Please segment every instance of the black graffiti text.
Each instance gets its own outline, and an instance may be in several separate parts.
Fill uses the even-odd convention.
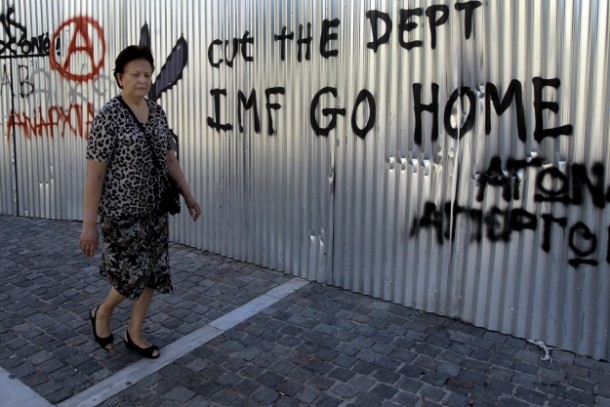
[[[254,126],[255,132],[259,133],[261,129],[257,93],[254,88],[250,93],[248,97],[240,90],[237,94],[236,106],[240,133],[244,133],[243,116],[243,112],[251,109],[253,114]],[[233,124],[226,122],[222,122],[224,116],[222,108],[223,104],[222,99],[227,97],[227,93],[226,89],[212,89],[210,93],[213,99],[213,117],[208,117],[207,122],[208,126],[218,131],[230,131],[234,128]],[[281,87],[273,87],[265,89],[265,108],[267,112],[267,131],[268,135],[274,135],[275,133],[272,111],[281,109],[281,104],[274,100],[278,95],[285,95],[285,88]]]
[[[0,39],[0,59],[5,58],[9,59],[13,58],[43,56],[48,56],[51,44],[51,40],[49,36],[48,32],[34,36],[29,36],[26,27],[14,19],[15,8],[10,7],[2,14],[0,14],[0,21],[4,34],[4,39]],[[59,51],[59,40],[57,48]]]
[[[474,127],[476,116],[477,97],[475,89],[466,87],[461,87],[452,92],[442,111],[443,117],[444,130],[449,137],[456,139],[463,139]],[[518,139],[523,142],[527,141],[522,85],[520,81],[512,80],[503,98],[499,95],[497,85],[488,82],[485,87],[485,112],[484,122],[486,134],[491,134],[492,114],[493,109],[499,117],[513,105],[515,109]],[[549,128],[544,123],[544,114],[547,109],[557,114],[559,108],[558,104],[543,97],[543,91],[546,87],[559,88],[560,82],[558,78],[546,79],[537,77],[532,80],[534,97],[535,121],[534,139],[539,142],[548,137],[555,138],[563,135],[571,136],[573,128],[570,124]],[[423,124],[426,113],[431,115],[431,131],[430,140],[435,143],[439,137],[439,117],[441,113],[441,106],[439,102],[439,84],[431,83],[431,101],[424,101],[424,92],[422,84],[414,82],[412,104],[414,112],[414,142],[420,146],[423,142]],[[375,97],[371,91],[364,89],[359,92],[352,116],[352,128],[357,136],[365,138],[366,134],[375,127],[376,109]],[[314,96],[310,106],[310,121],[315,134],[327,136],[337,125],[337,115],[346,116],[346,108],[334,107],[329,107],[322,109],[322,115],[331,117],[329,124],[324,127],[319,124],[319,120],[314,113],[323,98],[338,98],[338,89],[331,87],[325,87]],[[453,127],[452,116],[456,102],[461,104],[463,97],[469,101],[469,110],[465,112],[466,120],[462,121],[459,128]],[[368,116],[365,126],[360,127],[355,126],[357,117],[356,110],[366,101]]]
[[[19,84],[18,88],[20,97],[26,97],[34,93],[35,87],[30,74],[30,66],[23,64],[17,64],[17,79]],[[13,76],[9,70],[7,70],[7,65],[2,65],[2,69],[0,71],[0,96],[3,95],[5,86],[11,94],[11,96],[15,96],[13,93]]]
[[[351,123],[352,131],[359,137],[364,139],[367,133],[374,128],[376,119],[376,104],[374,96],[370,91],[364,89],[359,92],[354,104],[351,119]],[[323,128],[317,113],[320,109],[321,99],[324,96],[329,95],[336,99],[338,93],[336,88],[326,87],[316,93],[310,105],[310,123],[316,135],[328,136],[331,131],[337,127],[337,115],[345,116],[347,112],[345,108],[321,108],[322,115],[330,118],[327,125]],[[362,112],[367,122],[361,128],[358,124],[358,112]]]
[[[586,197],[589,196],[594,207],[603,209],[610,200],[610,185],[606,185],[604,176],[606,172],[604,162],[595,162],[588,166],[578,163],[567,163],[563,171],[556,166],[546,164],[546,159],[540,157],[524,160],[508,158],[503,165],[501,158],[496,156],[492,158],[489,166],[486,171],[478,175],[478,191],[475,200],[482,202],[488,187],[502,188],[502,199],[508,202],[515,201],[520,199],[521,178],[520,173],[527,168],[532,168],[538,171],[536,175],[534,201],[539,202],[555,202],[567,205],[582,205]]]
[[[542,250],[548,253],[552,250],[553,236],[557,236],[554,229],[558,227],[565,237],[572,256],[568,261],[570,265],[577,267],[583,264],[596,266],[600,263],[597,259],[588,257],[594,254],[598,249],[598,236],[584,223],[580,221],[568,227],[567,218],[563,217],[558,218],[548,213],[541,214],[539,219],[537,215],[521,208],[510,208],[504,209],[494,206],[484,212],[482,209],[465,207],[448,202],[440,209],[434,202],[425,202],[422,217],[414,217],[411,228],[410,236],[415,238],[423,229],[430,229],[435,235],[437,243],[441,245],[446,241],[455,241],[457,222],[459,218],[464,218],[469,222],[470,242],[480,242],[485,238],[492,242],[510,242],[513,233],[529,230],[536,231],[542,224]],[[610,264],[610,240],[606,259]],[[610,239],[610,225],[607,232]]]
[[[478,90],[468,87],[461,87],[453,91],[444,107],[443,116],[444,129],[449,136],[456,139],[463,139],[474,127],[476,117],[477,95]],[[514,104],[516,117],[517,135],[521,142],[525,142],[527,138],[523,97],[523,87],[520,81],[514,79],[509,83],[504,98],[500,96],[496,85],[492,83],[485,84],[485,115],[484,119],[485,131],[488,136],[491,132],[492,116],[492,105],[498,116],[502,114]],[[547,137],[556,138],[563,135],[568,136],[572,134],[573,126],[569,124],[551,128],[546,127],[544,121],[544,113],[548,110],[556,114],[559,110],[559,104],[542,96],[548,93],[545,88],[559,89],[561,81],[557,78],[544,78],[536,77],[532,79],[534,102],[534,114],[535,122],[534,139],[539,143]],[[439,138],[439,128],[438,124],[439,114],[439,85],[433,82],[430,87],[431,94],[425,102],[424,89],[421,83],[412,84],[413,92],[413,107],[415,116],[414,139],[416,144],[421,145],[423,138],[423,118],[425,113],[432,115],[432,128],[430,138],[433,143]],[[469,109],[465,112],[466,118],[462,123],[459,128],[453,127],[451,117],[456,103],[461,103],[464,98],[468,101]]]
[[[319,43],[319,53],[324,58],[338,57],[340,51],[333,47],[332,41],[338,40],[338,35],[334,30],[338,28],[341,23],[339,19],[334,19],[330,20],[326,19],[322,21],[321,32]],[[301,63],[303,59],[302,52],[302,48],[305,47],[305,60],[310,60],[311,56],[311,51],[310,49],[313,38],[311,32],[311,23],[307,23],[307,31],[304,37],[303,32],[303,24],[299,25],[299,34],[296,41],[297,45],[297,61]],[[280,50],[280,57],[283,62],[286,58],[286,49],[288,41],[293,41],[295,37],[294,32],[287,33],[287,27],[283,26],[281,34],[274,34],[274,41],[279,42]]]
[[[436,50],[437,42],[437,30],[449,21],[451,10],[448,5],[440,4],[435,5],[431,5],[425,9],[420,7],[407,9],[401,9],[399,13],[399,21],[396,25],[398,42],[405,51],[424,46],[422,39],[413,39],[414,35],[410,32],[417,29],[422,20],[428,24],[430,36],[430,47]],[[389,43],[394,25],[389,14],[376,10],[371,10],[366,12],[366,17],[370,23],[373,35],[373,41],[368,42],[367,47],[376,53],[380,46]],[[475,10],[483,4],[479,1],[468,1],[466,2],[460,2],[455,4],[455,9],[464,19],[464,34],[466,39],[470,38],[472,31],[472,23]],[[409,40],[405,41],[406,36]]]
[[[254,58],[251,53],[250,46],[254,44],[255,40],[247,30],[240,39],[236,37],[231,40],[227,40],[223,41],[220,39],[213,40],[208,47],[208,61],[212,67],[219,68],[223,63],[229,67],[233,67],[233,64],[238,54],[240,55],[244,62],[253,62]]]

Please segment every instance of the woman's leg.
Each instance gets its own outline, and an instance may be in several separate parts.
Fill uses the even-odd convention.
[[[111,288],[106,298],[99,306],[97,310],[95,321],[97,335],[104,338],[109,336],[111,334],[110,323],[113,311],[125,298],[124,296],[119,293],[113,288]],[[105,348],[109,350],[112,346],[111,344]]]
[[[128,329],[130,338],[134,344],[141,348],[147,348],[153,345],[141,335],[142,325],[148,308],[152,299],[154,292],[153,288],[146,288],[133,303],[130,324]],[[159,353],[158,351],[153,354],[153,356]]]

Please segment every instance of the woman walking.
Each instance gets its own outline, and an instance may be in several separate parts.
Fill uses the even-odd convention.
[[[90,128],[87,150],[87,175],[84,191],[84,210],[80,246],[85,256],[94,256],[99,244],[97,221],[98,214],[105,243],[100,269],[101,275],[108,279],[112,287],[103,302],[91,310],[89,315],[95,340],[104,350],[111,350],[114,339],[109,327],[113,311],[125,298],[133,301],[129,326],[123,339],[127,347],[148,358],[157,358],[160,353],[159,348],[142,336],[142,325],[154,292],[167,293],[172,291],[168,257],[168,213],[159,205],[164,187],[164,180],[167,175],[177,182],[190,216],[197,221],[202,211],[192,195],[171,143],[171,134],[165,113],[158,104],[146,98],[152,84],[154,61],[150,49],[140,46],[128,46],[116,58],[114,73],[121,94],[108,101],[96,115]]]

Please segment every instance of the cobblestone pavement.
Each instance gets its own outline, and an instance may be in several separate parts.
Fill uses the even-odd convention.
[[[551,360],[543,360],[543,350],[525,340],[493,332],[451,319],[312,282],[219,334],[101,402],[102,406],[497,406],[610,406],[610,363],[554,349]],[[109,286],[98,274],[99,255],[91,260],[83,257],[77,246],[81,223],[0,216],[0,368],[53,404],[66,403],[97,383],[110,381],[125,369],[138,364],[139,358],[115,340],[115,349],[109,353],[100,350],[92,339],[88,311],[103,299]],[[292,276],[172,243],[170,251],[175,293],[155,296],[145,326],[146,335],[163,349],[214,321],[292,280]],[[116,338],[121,336],[130,314],[127,301],[118,308],[112,326]],[[10,389],[0,387],[0,395]]]

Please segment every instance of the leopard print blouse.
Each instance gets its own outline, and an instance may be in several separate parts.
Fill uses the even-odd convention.
[[[117,217],[145,216],[155,213],[160,198],[161,182],[167,172],[167,151],[171,149],[171,135],[165,113],[157,103],[147,100],[149,111],[149,119],[144,125],[147,135],[145,136],[133,115],[117,96],[105,104],[95,117],[90,128],[86,154],[86,158],[107,164],[100,205],[100,214],[104,216]],[[151,144],[160,167],[160,172],[153,161]],[[149,137],[150,143],[144,138]]]

